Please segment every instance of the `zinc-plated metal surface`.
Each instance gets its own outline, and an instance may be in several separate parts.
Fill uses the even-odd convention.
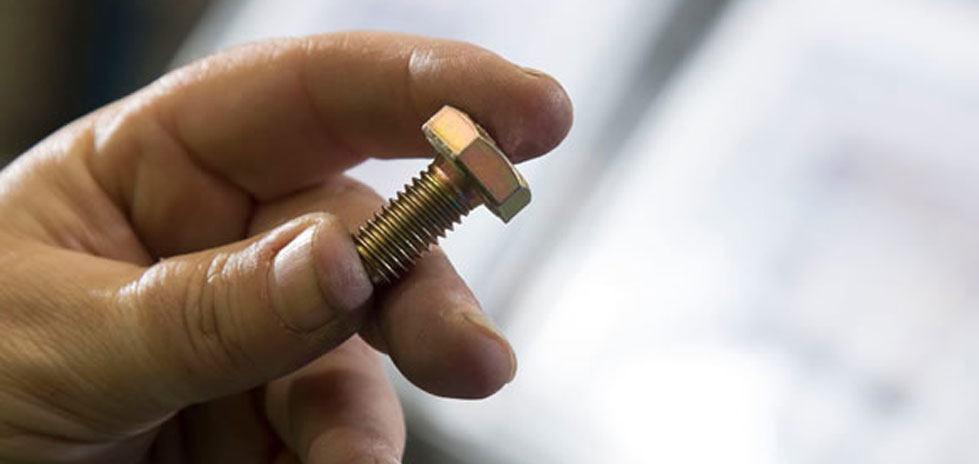
[[[374,284],[391,283],[408,271],[417,259],[421,256],[472,209],[483,204],[506,223],[530,202],[530,191],[525,180],[489,135],[465,113],[450,106],[444,106],[421,127],[423,132],[437,152],[435,160],[371,219],[361,227],[354,238],[358,251]]]

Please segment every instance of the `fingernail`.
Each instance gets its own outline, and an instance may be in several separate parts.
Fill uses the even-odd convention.
[[[273,306],[284,323],[292,329],[303,332],[314,330],[327,322],[332,316],[325,306],[324,299],[320,290],[312,256],[312,242],[315,226],[306,229],[297,236],[275,256],[272,269],[270,290]]]
[[[315,253],[315,264],[319,280],[320,288],[328,305],[341,311],[349,313],[362,307],[366,304],[373,292],[373,286],[349,233],[340,222],[330,222],[317,228],[312,240]]]
[[[542,71],[538,70],[534,68],[526,67],[521,67],[521,69],[527,74],[533,77],[544,78],[551,78],[550,75]]]
[[[514,350],[507,339],[503,334],[499,327],[482,312],[465,312],[463,314],[466,319],[475,325],[486,334],[498,340],[506,349],[510,359],[510,371],[507,383],[511,382],[515,377],[517,370],[517,361]]]
[[[343,242],[344,236],[339,240],[330,240],[337,237],[320,237],[320,232],[328,229],[330,225],[321,223],[305,229],[275,255],[270,276],[270,295],[273,306],[284,324],[296,331],[307,332],[318,329],[337,316],[354,310],[366,301],[371,291],[370,283],[355,251],[345,250],[353,247]]]

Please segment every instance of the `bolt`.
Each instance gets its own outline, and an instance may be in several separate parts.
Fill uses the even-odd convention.
[[[422,131],[436,151],[436,158],[427,168],[360,228],[354,239],[358,252],[374,285],[391,283],[405,273],[441,237],[473,209],[483,204],[506,223],[530,202],[530,191],[524,179],[489,135],[463,112],[450,106],[444,106],[422,126]]]

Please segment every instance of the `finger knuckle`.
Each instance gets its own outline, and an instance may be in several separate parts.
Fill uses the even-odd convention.
[[[173,370],[179,381],[192,383],[200,377],[199,372],[212,372],[217,376],[227,375],[251,363],[251,357],[242,341],[241,318],[235,311],[241,304],[234,290],[235,280],[233,276],[241,265],[231,253],[218,253],[207,259],[195,262],[188,262],[181,260],[163,261],[149,268],[141,279],[140,304],[149,319],[147,329],[158,333],[147,338],[157,340],[155,349],[161,357],[173,363]]]
[[[199,265],[185,286],[183,309],[185,335],[203,362],[218,368],[233,369],[251,362],[247,347],[243,342],[243,324],[238,310],[246,302],[240,301],[242,295],[235,289],[242,265],[236,257],[228,253],[218,253],[209,260]]]

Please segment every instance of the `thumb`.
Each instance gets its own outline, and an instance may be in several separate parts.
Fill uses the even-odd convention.
[[[341,343],[359,329],[372,291],[372,286],[346,229],[335,217],[324,214],[312,214],[291,221],[263,235],[222,247],[164,260],[147,269],[118,293],[118,301],[133,328],[134,344],[142,347],[154,382],[152,392],[174,408],[250,388],[294,370]]]

